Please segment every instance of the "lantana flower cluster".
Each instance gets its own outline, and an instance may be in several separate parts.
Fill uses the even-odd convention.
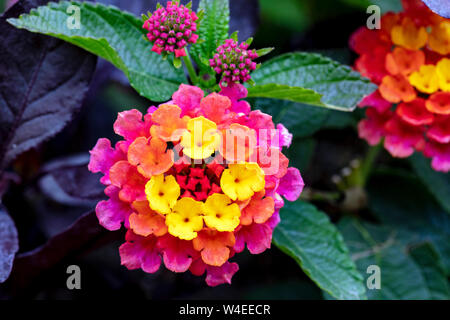
[[[247,90],[240,84],[234,83],[225,87],[218,93],[212,93],[206,96],[200,88],[182,84],[173,95],[172,100],[157,107],[150,107],[144,116],[136,109],[120,112],[114,126],[115,132],[123,138],[113,147],[108,139],[100,138],[91,152],[89,171],[102,173],[101,182],[106,185],[105,192],[109,199],[99,203],[95,209],[101,225],[109,230],[118,230],[123,225],[127,230],[125,242],[119,249],[122,264],[129,269],[141,269],[149,273],[157,272],[162,262],[172,272],[189,272],[199,276],[206,273],[206,283],[211,286],[229,282],[238,269],[237,263],[229,261],[235,254],[243,251],[246,245],[251,254],[258,254],[270,248],[273,230],[280,220],[279,211],[284,205],[284,198],[294,202],[299,196],[303,187],[303,181],[299,171],[288,166],[289,160],[282,154],[282,148],[290,145],[292,136],[282,124],[275,125],[270,116],[257,110],[252,112],[249,104],[242,100],[247,94]]]
[[[350,42],[351,48],[360,55],[356,63],[355,68],[379,86],[378,90],[368,96],[360,103],[360,107],[366,107],[366,118],[359,123],[358,128],[360,137],[365,139],[371,145],[376,145],[384,137],[384,147],[395,157],[409,157],[415,150],[422,152],[426,156],[432,158],[432,166],[436,171],[448,172],[450,167],[450,20],[436,15],[420,0],[402,0],[404,11],[397,13],[386,13],[381,20],[381,29],[370,30],[363,26],[352,35]]]
[[[174,53],[177,58],[182,57],[187,55],[186,50],[187,45],[190,44],[196,43],[198,36],[195,32],[197,31],[197,23],[198,17],[195,12],[185,6],[180,4],[179,1],[168,1],[166,7],[159,7],[144,23],[142,27],[148,31],[147,36],[149,40],[153,43],[152,51],[164,55]]]
[[[210,58],[210,65],[217,74],[221,75],[222,81],[227,83],[238,82],[248,82],[251,78],[250,73],[256,69],[257,65],[253,60],[259,57],[255,49],[249,51],[249,45],[246,41],[240,44],[235,40],[230,38],[217,48],[217,52],[211,60]]]

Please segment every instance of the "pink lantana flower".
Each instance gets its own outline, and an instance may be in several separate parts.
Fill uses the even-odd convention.
[[[114,131],[124,139],[112,146],[108,139],[101,138],[91,152],[89,171],[103,173],[102,181],[108,199],[99,203],[96,208],[99,223],[108,230],[118,230],[123,226],[127,231],[125,242],[119,249],[122,264],[130,270],[141,269],[149,273],[155,273],[163,263],[167,269],[177,273],[190,271],[194,275],[200,276],[206,273],[206,283],[211,286],[229,283],[239,268],[238,264],[229,260],[246,248],[253,254],[258,254],[270,248],[273,230],[280,221],[279,210],[285,205],[282,197],[293,202],[299,197],[304,185],[300,172],[289,166],[289,161],[281,151],[291,143],[292,136],[282,124],[275,126],[270,115],[257,111],[251,111],[250,105],[241,99],[246,98],[247,90],[240,84],[232,83],[220,92],[207,95],[197,87],[183,84],[173,95],[172,100],[157,107],[150,107],[144,116],[136,109],[120,112],[114,126]]]
[[[187,55],[185,48],[190,44],[192,44],[196,42],[198,38],[196,21],[198,20],[197,14],[189,8],[181,4],[176,0],[172,1],[168,1],[166,7],[159,7],[144,23],[142,27],[148,31],[147,36],[149,40],[153,43],[152,51],[164,55],[174,53],[177,58],[182,57]]]

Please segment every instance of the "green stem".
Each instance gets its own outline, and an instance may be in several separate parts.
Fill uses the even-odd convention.
[[[373,168],[373,166],[379,154],[382,149],[383,145],[384,144],[380,143],[374,147],[370,147],[362,164],[360,168],[360,186],[364,187],[365,186]]]
[[[188,71],[191,81],[194,85],[198,83],[198,76],[192,63],[189,53],[187,53],[187,55],[183,57],[183,60],[186,67]]]

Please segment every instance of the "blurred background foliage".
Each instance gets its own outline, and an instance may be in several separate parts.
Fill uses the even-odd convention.
[[[352,113],[339,112],[287,102],[290,106],[287,112],[280,114],[280,106],[267,100],[251,100],[252,105],[272,114],[276,121],[284,123],[294,134],[294,142],[287,153],[292,165],[300,168],[307,187],[302,198],[312,201],[336,223],[341,231],[362,275],[366,278],[365,267],[374,261],[389,270],[384,283],[391,283],[390,287],[381,292],[368,292],[369,298],[397,299],[448,298],[449,259],[440,260],[435,257],[449,257],[450,224],[448,216],[413,172],[409,161],[392,159],[383,150],[378,158],[377,169],[368,185],[368,194],[349,189],[345,181],[358,168],[369,147],[357,137],[356,124],[363,114],[359,108]],[[60,298],[75,299],[122,297],[129,298],[176,299],[316,299],[329,298],[301,271],[296,262],[275,247],[259,255],[253,256],[246,252],[235,257],[241,270],[235,275],[232,286],[206,287],[203,279],[186,274],[175,274],[162,269],[155,274],[149,275],[141,271],[129,271],[122,267],[117,249],[121,242],[120,237],[106,243],[100,241],[64,259],[22,288],[0,288],[0,299],[14,296],[42,299]],[[55,195],[44,192],[52,179],[42,180],[44,163],[64,157],[82,154],[79,167],[84,171],[86,158],[81,159],[95,144],[99,136],[117,140],[112,127],[118,112],[132,108],[145,111],[152,103],[139,96],[128,84],[123,74],[104,61],[99,61],[90,91],[82,109],[73,122],[54,138],[41,146],[22,155],[14,162],[13,167],[26,183],[12,186],[5,198],[5,204],[16,222],[20,237],[20,252],[25,252],[36,248],[64,229],[83,213],[92,208],[93,202],[76,202],[62,204]],[[374,3],[380,5],[383,12],[400,10],[400,2],[396,0],[231,0],[233,22],[231,28],[241,28],[241,38],[255,35],[254,48],[274,46],[276,51],[269,58],[281,53],[300,50],[318,52],[350,66],[356,57],[348,48],[348,40],[352,32],[366,23],[366,7]],[[111,3],[136,14],[153,9],[155,1],[127,0],[110,0],[101,2]],[[66,267],[71,264],[80,265],[82,272],[82,291],[70,291],[66,289]],[[430,269],[439,269],[438,275],[431,279],[424,277]],[[0,11],[6,7],[6,0],[0,0]],[[430,281],[434,290],[425,290]],[[431,241],[434,245],[431,250],[426,244]]]

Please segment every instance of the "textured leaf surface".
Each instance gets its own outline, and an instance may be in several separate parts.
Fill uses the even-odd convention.
[[[395,229],[408,231],[407,235],[402,237],[404,242],[409,244],[427,241],[433,244],[440,257],[448,275],[450,275],[450,217],[446,211],[442,209],[418,178],[412,175],[395,172],[382,172],[374,175],[368,185],[369,201],[369,207],[374,214],[386,225],[390,226]]]
[[[313,205],[298,201],[294,203],[286,204],[281,213],[281,222],[274,231],[274,243],[283,251],[295,259],[304,271],[318,286],[338,299],[365,299],[365,289],[363,285],[362,278],[351,259],[347,248],[340,233],[324,213],[316,209]]]
[[[37,145],[62,130],[80,108],[94,70],[96,58],[92,55],[63,41],[17,29],[7,23],[6,19],[19,16],[20,13],[27,11],[34,7],[47,1],[21,1],[9,10],[0,19],[1,37],[0,46],[0,168],[5,166],[19,154]]]
[[[15,255],[19,248],[18,237],[17,231],[15,225],[13,221],[9,216],[4,207],[0,205],[0,283],[3,283],[8,277],[11,271]]]
[[[201,67],[205,64],[201,61],[207,62],[212,56],[217,47],[228,37],[229,31],[229,21],[230,19],[229,0],[201,0],[199,4],[198,11],[203,10],[204,16],[200,24],[198,31],[199,39],[204,40],[203,42],[194,44],[191,50],[193,57],[197,64]]]
[[[420,154],[417,153],[409,158],[410,162],[416,173],[432,194],[444,209],[450,214],[450,173],[443,173],[437,172],[431,168],[430,161]]]
[[[37,277],[44,272],[49,270],[64,259],[71,256],[82,253],[85,250],[90,250],[103,242],[108,242],[117,238],[123,238],[123,232],[119,231],[111,232],[101,227],[98,222],[95,212],[91,211],[82,216],[64,230],[50,239],[46,244],[34,250],[18,255],[15,261],[10,280],[11,284],[16,290],[27,286]]]
[[[290,100],[301,103],[305,103],[323,107],[345,111],[352,111],[363,97],[373,92],[376,88],[369,80],[364,78],[347,66],[342,65],[330,59],[317,54],[296,52],[285,54],[265,62],[259,69],[252,73],[252,79],[256,82],[255,86],[249,88],[249,97],[267,97]],[[290,89],[287,87],[296,87]]]
[[[371,275],[366,273],[369,266],[376,265],[380,268],[380,289],[367,289],[368,299],[398,299],[402,300],[419,299],[448,299],[449,295],[447,280],[440,257],[429,243],[423,243],[411,247],[404,240],[409,238],[409,242],[414,239],[414,235],[401,230],[364,223],[350,219],[344,219],[339,223],[339,227],[352,254],[352,257],[361,273],[367,277]]]
[[[169,61],[163,61],[159,55],[150,51],[152,45],[143,38],[145,34],[142,25],[142,21],[131,14],[121,11],[115,7],[85,2],[62,2],[58,3],[51,3],[47,6],[40,7],[36,10],[32,10],[29,14],[22,15],[19,19],[9,19],[10,23],[19,28],[24,28],[30,31],[50,35],[72,43],[109,61],[126,74],[132,86],[143,96],[154,101],[163,101],[168,100],[181,83],[186,81],[183,69],[175,69]],[[67,8],[72,4],[78,6],[80,10],[80,29],[68,29],[67,22],[71,15],[67,13]]]
[[[89,206],[94,207],[98,201],[105,200],[104,188],[106,187],[100,183],[101,174],[94,174],[88,171],[87,167],[89,160],[89,154],[81,154],[56,160],[46,164],[42,169],[43,176],[39,181],[40,188],[44,195],[56,202],[67,205],[84,206]]]

